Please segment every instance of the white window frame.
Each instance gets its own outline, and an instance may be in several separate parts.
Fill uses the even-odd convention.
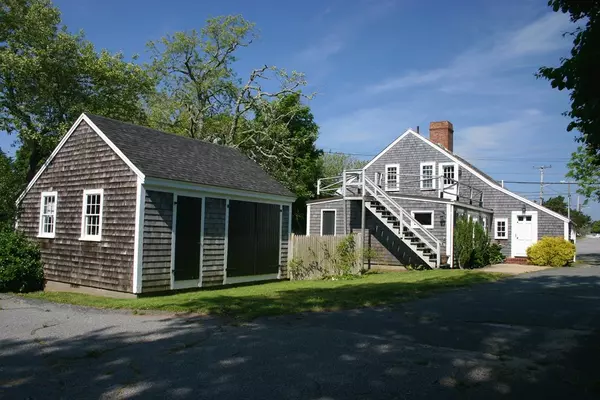
[[[435,162],[423,162],[421,163],[420,164],[420,189],[423,190],[435,190],[436,188],[436,180],[435,178],[436,174],[436,169]],[[430,166],[432,167],[432,171],[431,180],[427,180],[431,182],[432,186],[433,187],[429,188],[424,187],[424,182],[425,182],[424,178],[423,169],[424,166]]]
[[[494,220],[494,238],[497,239],[509,239],[508,232],[508,218],[497,218],[495,219]],[[505,226],[505,236],[499,236],[498,233],[498,222],[504,222]]]
[[[81,234],[80,240],[87,241],[101,241],[102,237],[102,229],[104,208],[103,201],[103,189],[87,189],[83,191],[82,204]],[[98,194],[100,195],[100,209],[99,218],[98,235],[86,235],[86,217],[87,195],[96,195]]]
[[[40,198],[39,223],[38,237],[43,238],[54,238],[56,230],[56,219],[58,199],[57,193],[55,190],[50,192],[42,192]],[[48,197],[54,197],[54,209],[52,214],[43,214],[44,206],[44,199]],[[53,228],[52,232],[43,232],[44,220],[44,215],[49,215],[53,217]]]
[[[412,218],[416,220],[415,215],[415,213],[431,213],[431,225],[426,225],[420,224],[425,228],[431,229],[434,228],[435,222],[435,214],[434,210],[412,210],[411,213]],[[411,221],[411,226],[416,228],[417,224],[416,226],[413,221]]]
[[[388,191],[399,191],[400,185],[400,165],[398,164],[386,164],[385,167],[385,190]],[[388,175],[388,169],[390,168],[396,168],[396,185],[395,187],[391,187],[389,186]]]
[[[334,231],[333,235],[336,236],[337,234],[337,210],[335,209],[321,209],[320,216],[320,236],[323,236],[323,216],[324,212],[328,211],[329,212],[333,211],[334,213]]]

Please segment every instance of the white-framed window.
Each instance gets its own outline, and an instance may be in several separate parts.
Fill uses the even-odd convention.
[[[413,210],[411,212],[413,219],[426,228],[434,228],[434,211],[430,210]],[[413,221],[413,226],[415,225]]]
[[[497,239],[507,239],[508,237],[508,218],[498,218],[494,220],[494,238]]]
[[[389,164],[385,166],[385,185],[386,183],[385,191],[399,191],[399,164]]]
[[[329,235],[336,235],[336,209],[322,209],[321,213],[320,236]]]
[[[51,238],[55,238],[56,220],[57,192],[42,192],[41,195],[38,237]]]
[[[420,190],[426,190],[435,189],[434,170],[435,172],[435,162],[424,162],[420,164]]]
[[[80,240],[101,241],[102,223],[103,201],[103,189],[91,189],[83,191],[82,220],[81,235]]]

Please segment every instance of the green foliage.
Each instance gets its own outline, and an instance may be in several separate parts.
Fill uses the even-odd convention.
[[[578,140],[583,144],[572,156],[572,160],[569,164],[570,171],[569,175],[577,180],[580,187],[577,191],[586,196],[600,199],[600,188],[598,184],[600,176],[600,82],[596,72],[600,70],[600,0],[551,0],[548,3],[555,12],[567,13],[574,24],[573,31],[566,34],[573,38],[573,45],[569,57],[562,58],[559,66],[555,68],[549,67],[541,67],[537,75],[550,81],[551,85],[559,90],[566,90],[570,93],[571,108],[565,113],[571,120],[566,130],[579,132]]]
[[[21,233],[6,229],[0,230],[0,292],[10,291],[13,292],[28,292],[42,289],[43,285],[43,273],[40,250],[36,244],[28,239]]]
[[[572,153],[570,162],[568,164],[569,171],[567,175],[577,181],[578,187],[577,192],[583,195],[587,199],[593,199],[600,202],[600,185],[597,183],[600,182],[600,157],[591,149],[583,146],[579,146],[576,152]]]
[[[354,158],[353,156],[340,153],[324,153],[321,158],[322,168],[320,178],[327,177],[341,176],[344,170],[361,169],[369,162],[367,161]]]
[[[567,265],[574,258],[576,249],[574,244],[561,237],[543,237],[543,238],[527,249],[527,255],[530,263],[534,265],[560,267]]]
[[[600,233],[600,220],[596,220],[598,221],[594,221],[594,222],[591,226],[591,232],[594,233]]]
[[[141,122],[144,118],[142,96],[153,90],[154,84],[140,65],[125,61],[124,56],[103,51],[98,52],[90,42],[86,41],[82,33],[72,34],[61,24],[60,11],[48,0],[5,0],[1,6],[0,21],[0,129],[12,134],[16,133],[22,149],[16,156],[26,158],[19,164],[24,168],[23,175],[29,181],[74,120],[83,112],[94,113],[133,122]]]
[[[454,230],[454,253],[455,261],[459,268],[479,268],[490,264],[491,254],[492,250],[489,236],[483,227],[480,223],[476,223],[465,215],[456,218]]]
[[[21,191],[22,187],[21,183],[22,181],[15,170],[12,160],[9,158],[0,150],[0,229],[9,229],[14,225],[15,215],[15,202],[18,195]]]
[[[559,195],[560,196],[552,197],[544,201],[543,205],[547,208],[560,214],[564,216],[568,216],[568,206],[563,196]]]
[[[502,247],[500,244],[496,243],[492,243],[489,248],[489,263],[492,264],[499,264],[504,262],[505,261],[505,257],[502,253],[501,251]]]
[[[372,253],[368,250],[362,253],[357,247],[354,233],[344,237],[334,249],[330,249],[325,243],[320,243],[320,249],[316,250],[309,248],[310,256],[306,257],[307,261],[297,258],[290,260],[288,264],[291,279],[296,280],[315,279],[349,279],[360,275],[363,271],[361,265],[362,258],[373,257]]]

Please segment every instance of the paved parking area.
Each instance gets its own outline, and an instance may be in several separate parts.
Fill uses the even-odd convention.
[[[194,316],[144,315],[50,304],[0,294],[0,398],[13,399],[181,398],[258,399],[432,399],[497,398],[600,399],[600,380],[597,373],[597,361],[600,357],[600,267],[552,269],[442,294],[435,297],[391,307],[268,318],[241,325],[218,319]],[[593,259],[597,247],[586,244],[586,257]]]

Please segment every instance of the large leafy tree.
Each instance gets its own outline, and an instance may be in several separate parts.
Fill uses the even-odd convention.
[[[600,176],[600,80],[597,75],[600,68],[600,0],[550,0],[548,4],[552,7],[555,12],[562,12],[568,14],[575,25],[573,31],[567,34],[573,37],[573,46],[569,57],[562,58],[559,67],[541,67],[537,75],[549,80],[554,88],[570,91],[571,108],[565,114],[572,119],[566,130],[579,132],[577,139],[583,144],[573,156],[573,160],[570,164],[571,176],[578,180],[582,194],[600,200],[600,187],[597,180],[593,181],[588,178]]]
[[[572,221],[578,234],[581,234],[589,229],[591,222],[592,222],[591,217],[576,209],[571,209],[570,214],[571,221]],[[550,198],[544,202],[544,206],[562,215],[567,216],[568,214],[568,206],[563,196],[558,196]]]
[[[341,176],[344,170],[361,169],[369,162],[366,160],[361,160],[351,155],[340,153],[330,153],[332,152],[322,154],[322,164],[321,177],[324,178]]]
[[[125,60],[122,54],[112,54],[106,51],[98,52],[90,42],[86,41],[82,33],[72,34],[62,24],[59,10],[48,0],[4,0],[0,6],[0,128],[10,134],[17,134],[21,147],[17,157],[26,157],[25,162],[18,163],[26,168],[24,176],[29,180],[80,113],[89,112],[133,122],[142,122],[145,116],[141,98],[154,90],[153,82],[141,67]]]
[[[250,71],[246,77],[240,78],[234,69],[237,51],[250,45],[257,36],[254,25],[240,16],[226,16],[209,19],[203,29],[176,33],[149,44],[152,60],[148,67],[158,84],[158,92],[148,98],[147,104],[149,123],[155,128],[240,149],[245,154],[256,162],[298,196],[299,200],[294,211],[296,226],[302,226],[304,200],[315,196],[317,179],[320,172],[320,153],[314,145],[318,136],[318,127],[305,100],[312,98],[301,91],[306,84],[303,74],[285,71],[274,66],[264,65]]]

